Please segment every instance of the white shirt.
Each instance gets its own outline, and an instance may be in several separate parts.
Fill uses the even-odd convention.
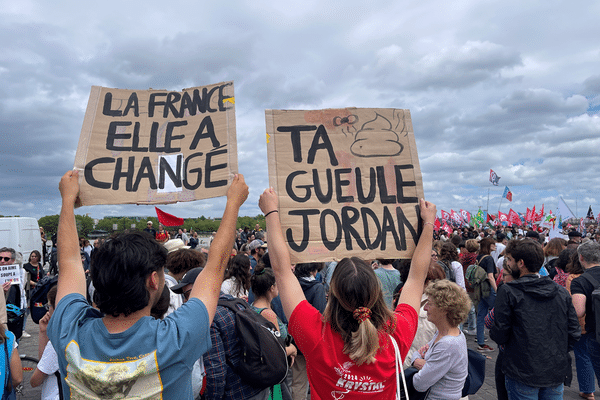
[[[41,400],[59,400],[59,395],[58,382],[57,377],[53,374],[59,369],[57,355],[50,341],[48,341],[44,350],[42,357],[36,367],[44,374],[48,375],[42,383],[41,394]]]
[[[497,264],[499,256],[505,249],[506,247],[504,244],[500,243],[496,243],[496,250],[492,251],[491,254],[494,260],[494,263]]]

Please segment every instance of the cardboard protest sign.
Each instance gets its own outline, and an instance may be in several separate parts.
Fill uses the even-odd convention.
[[[389,109],[366,109],[348,108],[310,111],[266,110],[266,119],[270,185],[277,191],[279,198],[279,212],[284,231],[284,236],[290,248],[293,263],[301,262],[338,260],[344,257],[357,256],[365,259],[380,258],[411,258],[420,232],[418,202],[423,195],[422,180],[409,110]]]
[[[237,154],[233,81],[208,86],[185,89],[181,92],[162,90],[135,90],[113,89],[93,86],[91,92],[75,159],[75,169],[80,170],[80,205],[136,203],[141,204],[153,204],[189,201],[225,195],[230,182],[237,171]]]
[[[0,267],[0,285],[1,285],[7,282],[11,282],[14,284],[21,284],[20,273],[20,269],[19,265],[5,265]]]

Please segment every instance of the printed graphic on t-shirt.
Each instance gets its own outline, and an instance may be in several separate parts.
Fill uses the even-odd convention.
[[[124,398],[143,399],[162,399],[162,384],[155,351],[132,359],[106,362],[82,359],[79,346],[75,341],[71,341],[66,348],[67,372],[66,382],[69,386],[72,400],[86,399],[120,399]]]
[[[339,389],[331,392],[332,398],[336,400],[340,400],[344,398],[346,393],[352,392],[368,393],[372,394],[381,393],[384,389],[384,382],[378,382],[373,380],[370,376],[362,374],[353,373],[351,368],[356,365],[352,362],[346,362],[343,364],[338,364],[338,367],[333,368],[339,377],[336,385]]]

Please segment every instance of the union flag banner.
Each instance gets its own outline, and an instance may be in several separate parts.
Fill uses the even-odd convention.
[[[500,223],[504,224],[504,223],[508,224],[508,216],[507,214],[500,211],[498,211],[498,218],[500,222]]]
[[[528,208],[527,209],[525,217],[525,221],[528,222],[532,221],[533,217],[532,219],[532,210]]]
[[[451,227],[446,223],[444,223],[442,227],[442,229],[448,233],[448,235],[451,235],[453,231]]]
[[[510,209],[509,211],[508,218],[508,222],[512,224],[521,225],[521,219],[517,213],[514,210]]]
[[[469,223],[471,219],[471,214],[467,211],[461,209],[460,212],[462,219],[466,224],[470,224]]]
[[[441,222],[443,223],[447,223],[450,219],[451,216],[450,215],[447,211],[441,210]]]

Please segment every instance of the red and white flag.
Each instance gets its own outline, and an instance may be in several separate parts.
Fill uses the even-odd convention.
[[[464,223],[469,224],[469,223],[471,219],[471,215],[469,212],[462,209],[460,210],[460,214]]]
[[[443,224],[448,222],[450,219],[450,215],[447,211],[441,210],[441,221]]]
[[[519,226],[523,223],[522,222],[518,214],[514,210],[510,209],[508,216],[508,222]]]
[[[500,211],[498,213],[498,219],[501,223],[503,222],[507,222],[508,224],[508,215]]]
[[[527,222],[531,222],[533,218],[532,215],[532,210],[527,207],[527,209],[525,217],[525,221]]]
[[[448,235],[451,235],[453,231],[451,227],[446,223],[444,223],[442,227],[443,230],[447,232]]]

